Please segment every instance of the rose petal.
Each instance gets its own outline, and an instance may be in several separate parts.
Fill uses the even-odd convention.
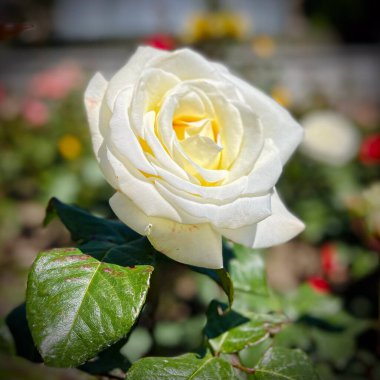
[[[264,137],[272,139],[279,150],[283,164],[287,161],[302,139],[303,133],[301,126],[296,122],[288,112],[272,99],[262,92],[247,83],[241,79],[234,76],[225,74],[224,79],[238,86],[244,99],[248,102],[250,108],[257,114],[263,125]]]
[[[146,113],[151,111],[158,112],[158,111],[167,91],[176,86],[180,81],[175,75],[166,72],[160,69],[152,68],[145,69],[135,87],[130,110],[131,125],[137,134],[143,138],[145,137],[143,125],[143,117]]]
[[[124,161],[123,163],[116,158],[110,150],[106,150],[106,158],[113,172],[117,179],[118,186],[115,188],[127,196],[140,207],[145,214],[149,216],[154,216],[171,219],[178,222],[182,222],[181,217],[176,209],[169,203],[162,196],[157,190],[156,186],[152,183],[137,170],[131,166],[128,166]]]
[[[109,134],[107,137],[107,143],[111,148],[112,144],[118,151],[123,162],[126,160],[136,168],[148,174],[155,175],[157,174],[154,168],[147,159],[141,145],[133,131],[132,131],[128,117],[128,101],[131,95],[131,90],[127,89],[122,91],[118,96],[115,102],[115,109],[110,122]]]
[[[109,86],[107,92],[107,103],[110,109],[113,110],[115,101],[119,92],[127,86],[135,84],[146,66],[149,62],[155,58],[159,57],[163,57],[170,54],[162,50],[154,49],[150,47],[139,47],[135,53],[128,61],[112,78],[109,83]]]
[[[198,266],[207,268],[216,269],[223,268],[221,236],[212,229],[209,224],[201,224],[195,225],[181,224],[165,219],[146,216],[134,203],[120,193],[115,193],[110,200],[111,207],[120,220],[139,233],[147,236],[149,240],[155,249],[163,253],[174,260],[185,264]]]
[[[189,49],[184,48],[163,56],[158,56],[149,62],[148,66],[160,68],[177,76],[183,81],[202,78],[216,79],[220,79],[220,70],[215,67],[211,62],[207,60],[199,54]]]
[[[187,156],[194,162],[198,165],[203,168],[210,169],[216,169],[220,159],[220,153],[223,148],[218,145],[212,140],[208,137],[198,136],[200,135],[196,135],[181,141],[181,145]]]
[[[304,225],[301,221],[288,211],[276,192],[274,192],[272,198],[272,215],[271,215],[257,224],[248,225],[237,229],[221,229],[219,228],[216,230],[226,237],[237,243],[254,248],[264,248],[284,243],[299,234],[304,229]]]
[[[103,137],[100,132],[99,122],[100,116],[100,110],[102,103],[107,87],[108,83],[100,73],[96,73],[89,83],[86,90],[84,95],[86,111],[90,129],[94,151],[96,155],[103,141]]]
[[[253,197],[242,197],[227,203],[216,204],[208,203],[208,200],[178,190],[159,179],[156,179],[156,187],[163,197],[178,210],[182,210],[195,218],[199,218],[199,222],[209,222],[214,226],[220,228],[238,228],[248,224],[256,223],[268,217],[271,213],[271,204],[270,206],[271,193]]]
[[[244,128],[241,146],[238,156],[231,166],[228,176],[225,182],[227,183],[251,172],[255,162],[259,155],[263,147],[264,141],[263,137],[264,135],[264,129],[260,119],[247,107],[243,104],[236,102],[234,104],[239,111]]]

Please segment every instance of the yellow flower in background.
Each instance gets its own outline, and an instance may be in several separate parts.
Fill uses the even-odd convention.
[[[184,38],[185,41],[190,43],[204,40],[222,38],[230,38],[241,39],[246,35],[248,28],[247,20],[242,16],[238,14],[227,12],[209,12],[205,13],[197,14],[191,16]]]
[[[79,139],[75,136],[70,134],[67,134],[60,138],[58,142],[58,148],[60,153],[65,159],[70,160],[76,159],[81,154],[82,150],[82,145]]]
[[[284,86],[275,86],[272,90],[271,95],[274,100],[278,103],[284,107],[288,108],[291,106],[292,102],[292,95],[289,89]]]
[[[266,35],[255,37],[252,43],[252,48],[256,55],[262,58],[268,58],[273,56],[275,52],[276,48],[276,43],[275,41],[272,37]]]

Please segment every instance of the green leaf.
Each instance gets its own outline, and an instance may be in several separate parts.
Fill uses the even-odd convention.
[[[236,291],[256,294],[261,295],[268,295],[267,283],[266,279],[265,264],[260,252],[249,248],[238,245],[235,245],[235,259],[231,260],[230,265],[230,272],[234,285]]]
[[[126,373],[131,364],[128,359],[121,353],[121,349],[123,348],[126,343],[127,339],[124,338],[107,348],[89,361],[77,368],[83,371],[95,375],[101,375],[106,376],[115,369],[119,369]]]
[[[53,217],[58,216],[71,233],[73,240],[79,244],[78,248],[93,257],[103,262],[124,266],[143,265],[154,265],[155,261],[155,251],[149,242],[147,238],[140,235],[131,230],[125,225],[117,221],[104,219],[96,217],[77,207],[64,204],[55,198],[52,198],[49,203],[45,220],[45,224],[49,222]]]
[[[46,364],[59,367],[66,367],[77,366],[94,356],[103,349],[125,336],[134,324],[144,303],[149,285],[150,275],[153,270],[152,266],[142,265],[131,267],[123,267],[101,262],[77,249],[57,249],[40,253],[34,263],[29,275],[27,293],[27,315],[33,338]]]
[[[324,319],[335,315],[342,309],[341,300],[334,296],[329,294],[319,293],[314,290],[309,284],[303,284],[297,288],[296,292],[294,292],[287,294],[282,298],[284,311],[291,319],[296,319],[303,315],[306,315]]]
[[[15,349],[17,355],[25,358],[33,362],[41,362],[42,359],[34,344],[30,330],[28,324],[26,316],[26,311],[25,302],[11,311],[7,316],[5,320],[7,326],[12,336]]]
[[[218,301],[213,300],[210,304],[208,309],[206,313],[207,317],[207,321],[206,325],[204,329],[204,333],[208,339],[212,339],[217,337],[230,329],[240,325],[249,321],[249,319],[233,310],[228,311],[227,305]]]
[[[234,285],[231,277],[228,271],[231,260],[233,256],[233,253],[230,247],[223,241],[223,262],[224,268],[218,269],[217,270],[193,266],[189,267],[194,271],[203,274],[209,277],[213,280],[222,288],[226,295],[228,299],[229,304],[229,308],[231,308],[234,298]]]
[[[207,379],[220,380],[236,380],[238,379],[231,364],[223,359],[209,355],[200,358],[195,354],[189,353],[174,358],[152,357],[142,359],[134,363],[128,372],[126,378],[128,380],[177,380],[203,380]]]
[[[85,242],[93,240],[97,240],[106,241],[123,244],[123,243],[140,238],[141,236],[119,221],[100,218],[94,216],[79,207],[64,204],[55,198],[52,198],[48,205],[44,225],[48,224],[54,217],[58,217],[70,232],[74,241],[77,242]]]
[[[343,368],[347,363],[354,355],[356,347],[356,343],[354,337],[346,333],[342,334],[331,333],[323,331],[316,329],[311,330],[311,335],[314,341],[316,348],[317,354],[319,359],[326,360],[335,364],[339,368]]]
[[[155,251],[146,237],[139,237],[141,238],[122,244],[116,244],[106,241],[99,241],[93,240],[80,245],[78,248],[96,259],[106,263],[115,264],[122,266],[147,265],[153,266],[155,263]]]
[[[273,347],[267,351],[254,369],[254,374],[251,379],[260,380],[318,380],[319,378],[310,361],[306,354],[302,351],[298,349],[293,350],[281,347]]]
[[[205,329],[205,334],[209,339],[209,343],[213,350],[218,353],[233,353],[238,352],[247,347],[258,344],[267,339],[270,338],[271,334],[279,332],[286,319],[280,315],[269,315],[251,314],[250,319],[232,310],[225,314],[221,314],[222,309],[222,305],[213,302],[207,314],[208,319]]]
[[[5,323],[5,321],[1,320],[0,325],[0,354],[4,355],[8,355],[12,356],[16,354],[16,348],[14,340],[12,335],[8,327]]]

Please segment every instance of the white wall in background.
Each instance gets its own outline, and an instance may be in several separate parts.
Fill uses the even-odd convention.
[[[133,37],[160,32],[164,32],[176,34],[181,33],[189,15],[205,8],[204,0],[80,0],[56,0],[53,12],[54,33],[58,36],[65,39],[83,39],[87,40],[123,37]]]
[[[193,13],[200,12],[207,9],[207,1],[203,0],[55,0],[53,11],[53,18],[54,32],[58,37],[69,40],[91,40],[124,37],[134,37],[161,32],[177,35],[183,32],[189,17]],[[240,13],[246,18],[252,31],[259,34],[278,34],[283,32],[289,14],[292,1],[288,0],[218,0],[222,9]]]

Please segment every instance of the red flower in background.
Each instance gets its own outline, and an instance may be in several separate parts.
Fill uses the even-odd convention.
[[[170,36],[165,34],[154,34],[154,35],[147,37],[144,41],[146,45],[159,49],[164,50],[172,50],[176,47],[176,43],[174,39]]]
[[[360,148],[359,157],[360,161],[365,164],[373,164],[380,163],[380,134],[376,134],[367,137],[363,140]]]
[[[336,249],[334,245],[332,244],[327,243],[321,247],[321,263],[323,272],[328,276],[331,276],[336,268],[337,264]]]
[[[315,291],[319,293],[330,293],[330,287],[326,280],[320,277],[314,276],[316,277],[310,277],[307,282],[314,290]]]

